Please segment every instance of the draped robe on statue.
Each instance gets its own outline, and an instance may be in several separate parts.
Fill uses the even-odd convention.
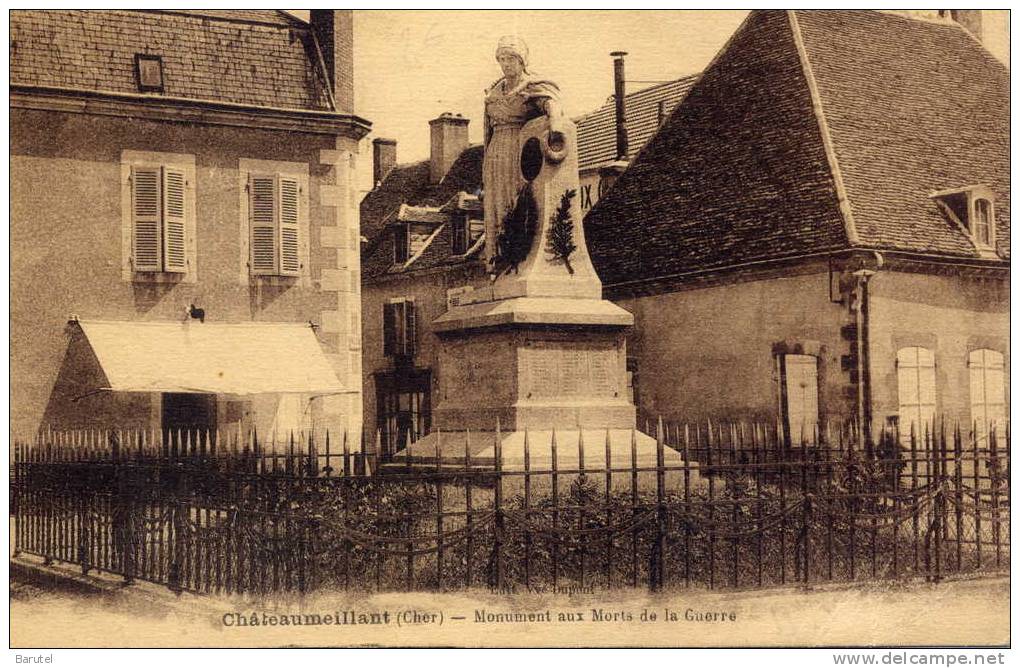
[[[505,79],[500,79],[486,92],[484,129],[486,142],[484,151],[483,178],[485,230],[487,239],[492,240],[486,244],[487,262],[491,262],[496,240],[502,227],[503,219],[514,205],[519,191],[525,183],[520,167],[520,130],[527,121],[545,114],[544,105],[547,99],[559,100],[559,89],[555,83],[525,73],[519,84],[511,89],[507,89]]]

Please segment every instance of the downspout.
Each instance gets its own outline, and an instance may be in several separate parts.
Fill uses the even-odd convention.
[[[868,284],[875,271],[867,268],[853,272],[854,280],[853,303],[856,331],[858,392],[857,390],[858,446],[863,450],[871,443],[871,429],[872,413],[869,341],[869,297]]]

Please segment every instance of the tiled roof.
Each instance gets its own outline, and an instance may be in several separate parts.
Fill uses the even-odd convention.
[[[252,10],[238,9],[222,10],[200,9],[187,9],[185,10],[156,10],[168,12],[188,14],[209,18],[232,21],[240,21],[252,23],[263,23],[287,27],[287,26],[306,25],[305,22],[292,15],[280,10]]]
[[[12,85],[33,85],[138,94],[134,58],[138,52],[162,56],[165,96],[294,109],[329,110],[329,106],[317,67],[306,51],[301,23],[275,10],[231,10],[217,13],[211,10],[167,11],[95,10],[15,10],[11,12],[10,77]]]
[[[366,278],[388,272],[392,264],[392,245],[389,233],[384,233],[383,228],[390,217],[398,214],[402,206],[439,208],[445,205],[460,192],[471,194],[477,193],[481,187],[483,149],[482,145],[474,145],[465,150],[454,163],[440,184],[429,183],[429,160],[394,167],[381,185],[366,195],[361,204],[361,221],[362,235],[369,240],[362,255],[362,273]],[[414,263],[415,269],[424,268],[446,261],[452,251],[452,240],[449,236],[449,225],[431,244],[427,252]],[[446,243],[448,250],[443,258],[436,257]]]
[[[975,248],[957,226],[949,224],[929,195],[935,191],[981,184],[991,187],[995,194],[999,253],[1009,255],[1009,123],[1009,71],[962,28],[952,23],[929,22],[874,12],[807,12],[796,14],[846,188],[861,246],[972,256]]]
[[[660,126],[660,102],[666,118],[685,96],[699,76],[693,75],[650,87],[625,95],[625,111],[628,134],[628,160],[632,160]],[[578,161],[580,171],[616,160],[616,129],[615,96],[611,96],[602,107],[575,120],[578,134]]]
[[[603,282],[609,285],[769,259],[850,248],[853,242],[844,219],[805,69],[813,72],[836,161],[843,176],[859,246],[977,256],[964,233],[941,217],[929,193],[939,189],[986,183],[996,191],[1000,250],[1008,240],[1008,73],[958,26],[923,22],[879,13],[857,11],[753,12],[637,159],[585,218],[588,247]],[[793,16],[800,22],[806,64],[801,58]]]

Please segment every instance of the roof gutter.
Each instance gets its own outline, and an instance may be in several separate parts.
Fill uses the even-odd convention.
[[[848,247],[839,249],[763,259],[696,270],[614,283],[603,283],[604,289],[615,289],[667,281],[682,280],[716,273],[734,271],[751,268],[773,266],[804,260],[826,258],[842,255],[877,252],[888,258],[894,258],[921,263],[926,262],[952,265],[963,268],[978,269],[1009,269],[1009,260],[989,260],[984,262],[975,258],[919,252],[901,251],[862,247]]]
[[[360,139],[370,132],[372,123],[358,116],[329,110],[272,107],[215,100],[70,87],[23,84],[10,84],[11,107],[127,116],[133,118],[157,118],[194,123],[213,123],[253,127],[257,119],[278,121],[285,126],[278,129],[302,129],[302,123],[307,131],[321,132],[328,129],[331,134],[342,126],[345,132]]]
[[[834,183],[839,208],[843,218],[845,231],[849,244],[856,245],[860,242],[838,160],[833,147],[830,132],[822,105],[817,83],[809,61],[795,10],[787,10],[792,33],[811,98],[813,111],[818,124],[826,157]]]

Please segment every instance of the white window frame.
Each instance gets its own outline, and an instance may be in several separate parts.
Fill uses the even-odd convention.
[[[308,163],[241,158],[238,163],[239,223],[239,263],[238,282],[243,285],[259,284],[274,285],[292,285],[311,286],[310,239],[310,180]],[[279,268],[279,244],[274,249],[275,270],[257,271],[252,268],[252,231],[250,182],[252,176],[271,176],[278,180],[282,178],[292,179],[298,182],[298,215],[297,219],[298,243],[298,271],[294,274],[280,273]]]
[[[934,419],[938,410],[937,365],[934,352],[922,346],[904,346],[896,351],[897,396],[900,437],[904,444],[910,444],[911,426],[913,424],[918,447],[924,447],[925,430],[934,430]],[[930,386],[930,396],[921,394],[923,390]]]
[[[121,236],[122,258],[121,277],[125,282],[156,283],[181,282],[194,284],[198,279],[197,252],[196,185],[195,155],[131,150],[122,150],[120,168],[121,180]],[[183,172],[185,181],[183,221],[184,227],[184,270],[168,269],[164,257],[158,270],[136,269],[134,255],[135,225],[133,199],[133,173],[139,169],[151,169],[164,171],[168,168]],[[161,234],[160,255],[165,257],[165,229]],[[162,229],[166,224],[161,210],[159,224]],[[161,178],[161,193],[163,187]]]

